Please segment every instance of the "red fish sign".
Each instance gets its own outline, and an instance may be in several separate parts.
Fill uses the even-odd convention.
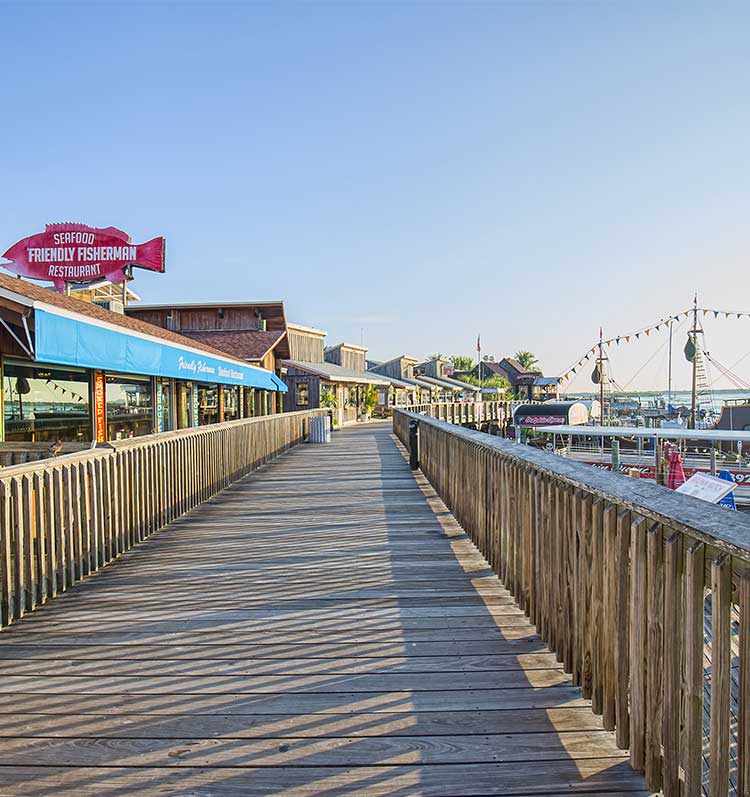
[[[165,239],[161,237],[155,238],[143,244],[133,244],[128,234],[114,227],[96,228],[77,223],[47,224],[45,231],[23,239],[7,250],[3,256],[11,263],[0,263],[2,267],[20,275],[35,279],[52,281],[59,290],[63,290],[66,282],[87,282],[106,279],[112,282],[121,282],[126,278],[125,269],[131,265],[159,272],[164,272]]]

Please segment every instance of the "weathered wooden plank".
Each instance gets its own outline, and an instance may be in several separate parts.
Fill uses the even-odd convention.
[[[738,779],[737,790],[739,797],[750,797],[750,572],[745,571],[740,578],[739,591],[740,634],[738,654],[739,672],[738,695]]]
[[[393,736],[439,736],[454,734],[463,735],[470,739],[483,735],[519,733],[521,727],[526,734],[544,734],[554,732],[561,735],[556,745],[564,745],[567,732],[602,731],[601,721],[585,706],[509,711],[480,710],[443,712],[422,711],[360,712],[316,714],[256,714],[252,715],[198,714],[131,714],[126,711],[107,714],[56,714],[52,713],[16,714],[3,716],[6,732],[28,738],[76,738],[83,735],[98,739],[125,737],[134,738],[134,725],[139,737],[155,739],[264,738],[283,739],[290,736],[311,738]]]
[[[84,767],[110,766],[137,760],[139,767],[268,767],[289,768],[297,766],[346,767],[379,766],[385,760],[390,765],[459,765],[508,762],[537,764],[555,761],[578,761],[596,758],[606,759],[611,767],[626,760],[623,753],[613,756],[609,735],[603,731],[568,731],[562,740],[555,730],[546,732],[470,735],[421,736],[411,731],[406,736],[346,736],[318,738],[287,736],[282,739],[185,738],[180,736],[167,740],[162,737],[114,738],[67,737],[63,739],[36,739],[31,746],[25,737],[4,736],[0,748],[0,766],[56,766],[63,760],[67,766]]]
[[[645,763],[646,785],[655,791],[661,787],[662,779],[662,734],[663,712],[663,673],[664,577],[663,554],[663,530],[661,524],[654,524],[649,528],[647,536],[647,600],[646,687],[646,734]]]
[[[732,599],[731,570],[731,558],[726,553],[711,563],[712,610],[711,678],[710,749],[709,788],[711,797],[725,797],[729,787],[730,690],[731,686],[730,612]]]
[[[337,797],[366,794],[370,797],[474,797],[477,793],[487,797],[504,797],[509,794],[562,795],[575,794],[644,797],[649,793],[641,789],[638,776],[627,770],[618,758],[594,758],[575,761],[535,762],[533,780],[529,779],[527,768],[514,763],[454,765],[425,765],[418,768],[387,764],[375,767],[288,767],[284,769],[284,787],[288,793],[301,797],[311,797],[324,794],[328,797]],[[83,772],[77,767],[5,767],[0,770],[0,791],[6,795],[30,794],[28,784],[32,782],[36,795],[53,794],[57,797],[101,796],[102,783],[116,783],[121,793],[150,797],[167,794],[209,793],[214,797],[267,797],[279,790],[279,770],[273,767],[211,768],[142,768],[107,766]],[[581,781],[586,784],[585,791],[579,788]]]
[[[624,510],[617,513],[617,530],[615,558],[615,584],[610,587],[615,589],[614,653],[615,659],[615,704],[616,740],[619,748],[626,749],[630,746],[630,722],[629,699],[630,677],[630,629],[628,609],[630,604],[630,534],[631,528],[630,513]]]
[[[665,543],[664,591],[663,681],[664,685],[663,720],[663,737],[664,759],[662,788],[666,797],[679,797],[680,791],[679,773],[680,759],[681,682],[682,676],[682,633],[683,625],[682,608],[683,604],[682,595],[683,572],[682,539],[681,534],[671,534]]]
[[[630,763],[636,770],[645,769],[646,751],[646,676],[645,661],[646,657],[647,609],[646,522],[643,517],[635,517],[631,524],[631,535],[630,625],[629,633],[630,649]]]
[[[355,657],[319,657],[292,658],[290,651],[282,659],[249,657],[203,658],[158,658],[154,656],[141,658],[122,650],[99,651],[99,655],[94,658],[76,658],[76,648],[69,649],[70,657],[57,655],[49,658],[39,658],[35,656],[14,658],[15,649],[1,648],[0,673],[5,676],[58,676],[62,673],[72,673],[76,677],[96,675],[119,676],[123,675],[140,676],[144,671],[144,661],[148,661],[148,673],[153,676],[178,675],[193,677],[207,675],[236,675],[249,676],[272,675],[287,676],[298,675],[335,675],[416,673],[427,674],[433,673],[456,674],[485,672],[494,674],[507,671],[548,670],[561,670],[552,653],[518,653],[474,655]],[[161,655],[172,655],[170,649]]]

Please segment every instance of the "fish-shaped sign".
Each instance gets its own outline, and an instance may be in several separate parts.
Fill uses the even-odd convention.
[[[128,234],[114,227],[96,228],[78,223],[47,224],[45,231],[23,239],[8,249],[3,255],[10,263],[0,262],[0,266],[17,274],[35,279],[52,281],[58,290],[63,290],[67,282],[82,283],[105,279],[111,282],[121,282],[126,279],[125,269],[131,265],[163,273],[165,262],[165,238],[159,237],[142,244],[133,244]]]

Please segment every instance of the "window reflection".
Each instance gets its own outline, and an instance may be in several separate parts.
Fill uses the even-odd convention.
[[[3,369],[3,385],[5,441],[71,441],[86,442],[91,440],[93,435],[89,399],[89,376],[84,370],[21,363],[6,360]]]
[[[219,418],[218,389],[218,385],[203,385],[198,387],[198,407],[199,425],[218,423]]]
[[[240,417],[239,408],[239,387],[233,386],[224,386],[223,390],[224,394],[224,420],[229,421],[238,419]]]
[[[114,374],[106,374],[106,404],[108,431],[108,439],[113,440],[149,434],[153,431],[153,395],[151,379],[147,377],[137,377]]]

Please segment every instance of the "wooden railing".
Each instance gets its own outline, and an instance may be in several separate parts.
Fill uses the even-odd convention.
[[[254,469],[306,438],[310,416],[326,414],[327,410],[313,410],[243,420],[114,442],[107,447],[2,469],[0,477],[0,627],[6,626],[118,557],[123,552]]]
[[[394,412],[399,409],[410,411],[455,424],[472,424],[490,422],[496,422],[501,423],[510,422],[512,418],[511,403],[504,401],[489,401],[480,403],[468,402],[434,403],[414,405],[407,408],[394,408]]]
[[[632,767],[644,772],[649,789],[671,795],[750,795],[750,523],[744,516],[656,485],[605,472],[499,438],[402,411],[394,414],[394,431],[408,448],[410,421],[418,423],[418,459],[421,470],[528,615],[609,730],[615,730],[618,746],[629,750]]]

